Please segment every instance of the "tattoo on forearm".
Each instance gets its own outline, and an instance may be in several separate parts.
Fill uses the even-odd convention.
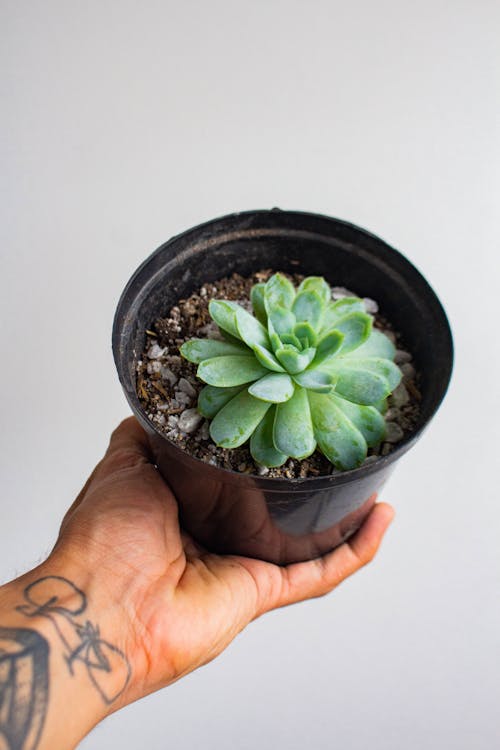
[[[87,607],[87,596],[68,579],[58,576],[46,576],[28,585],[23,591],[26,603],[15,608],[28,617],[43,616],[50,620],[64,649],[64,658],[71,675],[76,675],[79,664],[83,665],[90,680],[106,704],[111,704],[124,692],[131,675],[130,665],[124,653],[118,648],[100,637],[100,627],[81,617]]]
[[[48,665],[49,645],[45,638],[32,629],[0,627],[0,748],[8,750],[36,750],[43,727],[48,703],[49,687]]]

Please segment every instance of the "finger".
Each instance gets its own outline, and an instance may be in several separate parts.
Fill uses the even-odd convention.
[[[386,531],[394,517],[394,509],[386,503],[377,503],[361,527],[354,536],[330,553],[313,561],[293,564],[283,569],[283,585],[277,600],[269,609],[283,606],[307,599],[324,595],[332,590],[340,583],[372,560],[376,554]]]

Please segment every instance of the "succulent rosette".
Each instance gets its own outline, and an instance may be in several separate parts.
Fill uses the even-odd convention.
[[[209,313],[219,328],[223,339],[192,339],[181,346],[181,354],[188,360],[198,365],[197,376],[206,384],[199,394],[198,411],[210,421],[210,435],[215,444],[233,450],[250,440],[250,453],[257,463],[267,467],[279,467],[289,458],[304,459],[319,449],[337,469],[346,470],[359,466],[366,458],[368,448],[377,446],[385,436],[384,412],[387,398],[400,382],[402,373],[394,362],[395,347],[386,335],[373,327],[373,318],[366,311],[362,300],[353,296],[333,301],[330,287],[323,277],[306,277],[297,289],[284,274],[276,273],[265,283],[256,284],[250,292],[254,316],[234,301],[210,300]]]

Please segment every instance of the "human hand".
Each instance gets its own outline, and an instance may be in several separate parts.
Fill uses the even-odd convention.
[[[251,620],[270,610],[327,593],[373,558],[393,515],[392,507],[382,503],[377,504],[360,530],[348,541],[326,556],[312,561],[282,567],[258,560],[234,555],[221,556],[207,552],[179,527],[177,506],[174,496],[151,461],[147,436],[133,417],[123,422],[113,434],[108,450],[63,521],[56,554],[83,559],[86,567],[96,571],[106,580],[110,595],[123,608],[123,620],[119,626],[127,631],[126,652],[132,666],[132,680],[123,700],[132,700],[172,682],[216,657]]]
[[[382,503],[375,505],[360,530],[346,542],[320,559],[283,566],[235,555],[215,555],[202,548],[179,527],[177,503],[171,491],[151,460],[147,436],[134,418],[127,419],[114,431],[107,451],[64,518],[56,546],[45,563],[0,590],[0,660],[9,665],[8,680],[14,704],[32,705],[31,714],[18,713],[4,726],[0,710],[0,747],[3,735],[15,737],[8,747],[24,748],[25,737],[35,738],[31,747],[41,750],[72,747],[108,713],[171,683],[217,656],[250,621],[270,610],[327,593],[373,558],[394,513],[391,507]],[[11,667],[30,659],[32,679],[20,683]]]

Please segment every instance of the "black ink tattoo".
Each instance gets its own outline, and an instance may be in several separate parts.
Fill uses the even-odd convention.
[[[24,596],[27,603],[15,608],[28,617],[42,616],[50,619],[65,650],[64,657],[70,673],[75,675],[75,663],[82,663],[85,667],[89,678],[106,704],[111,704],[122,694],[128,683],[131,673],[130,665],[125,655],[121,650],[100,637],[99,627],[88,620],[77,621],[75,618],[82,614],[87,606],[87,599],[84,593],[66,578],[58,576],[47,576],[28,585],[24,590]]]
[[[0,627],[0,748],[8,750],[35,750],[38,745],[47,710],[49,689],[49,673],[48,668],[49,646],[47,640],[32,629]]]

